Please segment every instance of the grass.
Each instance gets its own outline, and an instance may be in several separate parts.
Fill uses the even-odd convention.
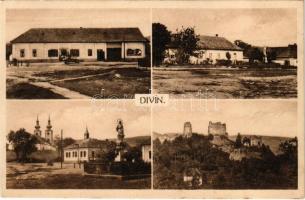
[[[16,84],[11,84],[13,85],[7,84],[7,86],[6,95],[8,99],[66,99],[61,95],[57,94],[47,89],[35,86],[28,83],[18,83]]]
[[[247,69],[170,69],[162,70],[158,69],[153,71],[154,87],[155,90],[160,93],[168,93],[172,96],[179,97],[180,94],[186,94],[195,96],[200,90],[204,91],[208,90],[210,94],[209,96],[219,98],[295,98],[297,95],[297,69],[267,69],[249,68]]]
[[[113,69],[108,73],[101,75],[96,76],[85,79],[80,79],[64,81],[53,83],[56,85],[62,87],[67,88],[73,91],[76,91],[82,94],[93,97],[93,96],[100,95],[103,88],[103,94],[102,92],[104,98],[133,98],[134,94],[149,93],[150,85],[150,71],[144,71],[134,68],[119,68],[117,69]]]

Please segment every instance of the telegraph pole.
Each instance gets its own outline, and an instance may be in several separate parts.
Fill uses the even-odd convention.
[[[62,169],[63,161],[63,130],[61,130],[61,140],[60,144],[61,158],[61,167]]]

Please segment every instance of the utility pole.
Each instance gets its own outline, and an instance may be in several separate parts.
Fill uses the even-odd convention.
[[[63,130],[61,130],[61,140],[60,144],[61,158],[61,167],[62,169],[63,161]]]

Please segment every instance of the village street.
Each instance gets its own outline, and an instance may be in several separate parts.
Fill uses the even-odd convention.
[[[83,176],[83,169],[80,169],[78,165],[70,164],[64,163],[61,170],[60,163],[56,163],[55,162],[53,166],[49,166],[45,163],[27,163],[23,164],[12,162],[7,162],[7,171],[6,182],[7,188],[22,189],[34,189],[38,188],[43,189],[87,189],[102,189],[114,187],[125,189],[142,188],[150,188],[150,178],[131,180],[121,180],[113,178],[109,178],[93,177]]]
[[[74,65],[66,65],[62,63],[36,63],[29,66],[11,66],[7,68],[7,98],[14,98],[29,99],[36,98],[40,99],[51,98],[86,99],[92,98],[97,95],[100,95],[101,91],[106,91],[105,98],[113,96],[121,98],[125,95],[131,97],[136,93],[142,93],[149,90],[150,86],[150,73],[146,70],[142,70],[137,67],[137,63],[93,63],[88,62]],[[117,82],[117,86],[112,83]],[[114,86],[118,89],[113,89]]]

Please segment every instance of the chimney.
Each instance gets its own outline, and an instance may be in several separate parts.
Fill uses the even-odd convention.
[[[217,37],[218,37],[218,34],[214,35]]]

